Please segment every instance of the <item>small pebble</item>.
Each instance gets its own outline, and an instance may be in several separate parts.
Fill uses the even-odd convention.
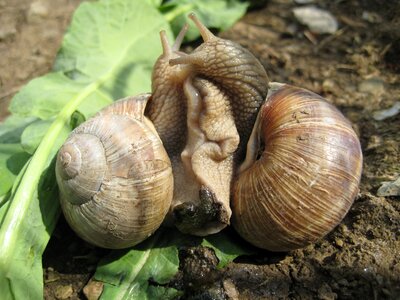
[[[53,271],[55,270],[48,270],[51,268],[48,268],[46,275],[45,282],[48,283],[58,281],[60,279],[60,275],[57,273]]]
[[[382,197],[389,196],[400,196],[400,177],[394,181],[390,182],[383,182],[380,188],[378,189],[377,194],[377,195]]]
[[[373,118],[378,121],[380,121],[396,115],[400,112],[400,103],[398,100],[393,106],[387,109],[382,110],[374,112],[373,114]]]
[[[302,24],[307,26],[312,32],[322,34],[327,33],[331,34],[337,31],[338,27],[338,24],[334,16],[329,12],[325,10],[320,9],[314,6],[304,6],[302,7],[297,7],[293,9],[294,15],[298,21]]]
[[[363,11],[362,15],[362,19],[371,23],[381,23],[383,20],[383,18],[378,14],[374,12]]]
[[[377,77],[375,77],[364,80],[358,84],[358,91],[364,93],[369,93],[375,95],[383,94],[385,91],[385,83],[381,78]]]
[[[84,286],[83,292],[85,296],[88,300],[95,300],[99,299],[102,293],[104,284],[101,282],[91,279],[85,287]]]
[[[44,3],[44,1],[39,0],[31,3],[28,14],[29,17],[33,18],[37,17],[41,18],[42,17],[46,17],[49,13],[49,9],[46,3]]]
[[[58,286],[55,291],[55,297],[60,300],[67,299],[72,296],[73,292],[73,289],[71,284],[63,286]]]
[[[368,143],[365,149],[368,150],[376,149],[377,148],[381,146],[383,142],[382,137],[381,137],[377,135],[371,135],[368,141]]]
[[[335,243],[338,247],[342,248],[344,244],[343,240],[338,238],[335,239]]]
[[[238,300],[239,298],[239,294],[237,290],[235,285],[232,280],[228,279],[227,279],[223,281],[223,285],[226,295],[227,295],[229,300]]]
[[[331,79],[325,79],[322,84],[322,90],[326,93],[330,93],[336,95],[337,92],[340,91],[340,90],[337,85],[335,81]]]

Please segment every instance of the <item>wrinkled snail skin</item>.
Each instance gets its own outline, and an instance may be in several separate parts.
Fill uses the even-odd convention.
[[[344,217],[350,208],[357,194],[362,170],[362,154],[359,140],[350,123],[336,108],[319,96],[309,91],[287,85],[273,84],[265,104],[261,108],[258,120],[249,142],[247,158],[234,185],[232,202],[233,216],[233,225],[242,237],[255,246],[272,251],[287,251],[303,247],[320,239],[333,229]]]
[[[145,114],[153,123],[161,139],[170,158],[178,157],[185,146],[186,129],[186,116],[187,112],[185,96],[183,90],[183,83],[190,73],[190,69],[185,66],[178,65],[170,67],[169,60],[185,55],[185,53],[178,51],[189,26],[185,25],[176,39],[175,43],[171,46],[168,42],[165,31],[161,31],[160,35],[163,52],[157,60],[153,68],[152,77],[152,95],[146,107]]]
[[[190,70],[190,74],[183,84],[187,110],[187,134],[186,145],[181,154],[181,161],[184,168],[174,168],[175,184],[174,198],[171,210],[175,218],[175,224],[183,232],[202,236],[220,231],[230,223],[231,212],[230,205],[230,192],[235,165],[244,154],[244,150],[259,109],[266,96],[268,87],[268,78],[264,69],[257,59],[247,50],[234,42],[216,37],[193,15],[189,15],[201,33],[204,42],[191,53],[170,59],[170,65],[186,67]]]
[[[191,71],[190,67],[183,65],[170,66],[169,61],[173,59],[187,54],[178,51],[188,27],[185,25],[171,47],[163,30],[160,34],[163,52],[157,60],[153,68],[152,79],[152,95],[146,108],[145,113],[153,123],[158,133],[171,160],[173,170],[174,184],[173,207],[181,203],[187,199],[194,199],[198,198],[200,188],[194,177],[190,174],[186,174],[181,158],[181,154],[186,144],[188,127],[187,126],[187,105],[186,96],[184,92],[184,83],[190,75]],[[167,226],[174,226],[176,221],[172,210],[172,208],[163,223]]]
[[[202,236],[218,232],[229,224],[231,215],[230,198],[231,179],[234,171],[234,155],[239,143],[239,135],[236,128],[229,99],[226,94],[210,81],[198,77],[189,79],[185,82],[184,89],[187,98],[188,116],[187,120],[188,132],[186,146],[181,155],[181,160],[183,164],[183,171],[180,175],[180,182],[191,180],[191,186],[197,186],[196,190],[191,195],[190,201],[187,200],[188,192],[186,185],[178,186],[175,192],[176,197],[172,207],[175,218],[175,225],[183,232]]]
[[[217,37],[213,34],[198,20],[193,13],[189,17],[193,20],[202,37],[204,42],[190,54],[176,58],[170,60],[170,64],[175,65],[189,65],[192,69],[192,76],[199,76],[212,82],[227,95],[231,104],[236,126],[240,136],[240,144],[239,151],[244,148],[251,132],[260,107],[264,101],[268,91],[268,84],[269,80],[266,72],[263,66],[253,54],[235,42]]]
[[[173,180],[171,164],[163,145],[150,121],[143,116],[144,109],[150,94],[126,98],[116,102],[76,128],[71,134],[58,153],[56,164],[56,176],[60,191],[60,199],[63,212],[67,221],[79,236],[90,243],[101,247],[114,249],[130,247],[142,241],[152,234],[161,224],[171,204],[173,192]]]

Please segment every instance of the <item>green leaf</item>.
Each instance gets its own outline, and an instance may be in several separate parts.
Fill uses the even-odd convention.
[[[15,115],[22,117],[34,116],[43,120],[47,120],[57,115],[64,106],[77,94],[87,87],[88,82],[72,80],[60,72],[56,73],[50,73],[45,76],[34,79],[27,84],[12,100],[10,107],[10,111]],[[105,94],[99,90],[95,90],[87,96],[86,101],[79,105],[78,110],[87,117],[91,116],[101,108],[112,103],[112,99],[109,95]]]
[[[168,228],[158,230],[155,235],[139,245],[130,250],[121,251],[123,250],[114,251],[99,263],[94,278],[105,283],[101,299],[173,299],[179,296],[181,292],[167,286],[168,284],[178,271],[179,264],[178,249],[188,246],[199,245],[213,249],[219,260],[218,268],[222,268],[239,256],[254,254],[255,250],[242,245],[242,241],[230,232],[224,231],[214,235],[206,237],[202,239],[201,238],[184,235],[177,230]]]
[[[168,2],[161,7],[161,10],[165,11],[165,16],[171,23],[172,28],[175,35],[179,32],[184,24],[187,23],[191,24],[193,22],[188,19],[188,14],[193,11],[197,16],[207,28],[216,28],[221,30],[225,30],[232,26],[238,19],[244,15],[248,6],[248,3],[237,0],[203,0],[199,1],[195,0],[173,0]],[[200,36],[196,27],[191,25],[185,37],[186,42],[194,40]]]
[[[160,286],[149,286],[148,289],[148,299],[157,299],[170,300],[177,299],[180,297],[178,296],[183,296],[183,292],[173,288],[167,288]]]
[[[4,157],[1,153],[0,155],[0,196],[2,196],[6,195],[11,188],[15,179],[15,175],[14,175],[8,170],[6,160],[7,162],[8,157]]]
[[[77,9],[56,62],[56,73],[52,73],[32,81],[15,96],[11,104],[11,112],[23,120],[39,118],[45,120],[54,119],[33,155],[15,180],[10,196],[4,197],[5,201],[0,208],[1,223],[0,232],[0,288],[2,299],[39,299],[43,297],[41,257],[59,214],[53,159],[62,142],[66,137],[65,125],[70,123],[71,115],[77,110],[85,116],[89,116],[114,99],[144,91],[148,91],[150,87],[150,69],[156,58],[161,52],[159,32],[162,28],[171,36],[169,25],[155,8],[140,0],[105,0],[94,3],[84,3]],[[13,123],[11,127],[3,130],[4,142],[19,142],[21,132],[31,123],[25,123],[19,127]],[[25,133],[24,144],[31,153],[36,145]]]
[[[0,124],[0,143],[8,144],[9,143],[19,143],[20,141],[20,137],[23,131],[26,127],[27,126],[36,120],[36,118],[34,117],[23,117],[15,115],[10,115],[4,122]]]
[[[146,241],[130,250],[120,251],[114,251],[111,255],[100,262],[95,274],[95,279],[105,283],[101,299],[154,299],[154,295],[163,295],[170,298],[173,295],[177,295],[178,291],[161,286],[167,283],[174,277],[178,270],[179,265],[178,250],[179,245],[184,241],[183,236],[171,229],[167,232],[162,230],[157,233]]]
[[[45,121],[37,120],[25,128],[21,136],[21,145],[24,150],[25,151],[30,154],[33,154],[38,146],[42,140],[45,134],[53,123],[49,120]],[[60,134],[56,143],[61,145],[65,138],[70,132],[70,127],[65,124]]]
[[[6,195],[10,190],[13,184],[16,177],[30,156],[26,153],[24,153],[22,147],[18,144],[0,144],[0,196]]]
[[[55,70],[68,71],[71,77],[81,80],[91,80],[95,78],[102,78],[103,82],[101,90],[115,99],[150,91],[150,83],[152,66],[161,52],[161,45],[159,35],[159,30],[166,30],[167,36],[172,37],[169,25],[156,9],[144,1],[109,0],[96,3],[83,3],[76,12],[69,30],[65,37],[55,65]]]
[[[72,115],[70,119],[70,128],[73,129],[74,129],[84,122],[86,121],[86,117],[81,113],[79,111],[75,111]]]
[[[163,1],[164,0],[145,0],[146,2],[155,7],[159,7]]]
[[[0,289],[5,298],[11,297],[17,299],[38,299],[42,294],[42,277],[41,256],[49,239],[59,214],[59,206],[58,201],[54,202],[57,197],[58,190],[55,182],[54,165],[50,165],[53,156],[60,145],[54,145],[54,141],[60,138],[60,130],[53,130],[52,134],[47,134],[32,158],[21,171],[14,183],[13,189],[9,201],[1,207],[0,214],[2,218],[0,233]],[[53,129],[62,128],[63,122],[58,119],[58,123],[52,125]]]
[[[55,181],[54,165],[50,165],[43,173],[43,175],[38,184],[39,188],[35,193],[33,200],[28,205],[25,211],[20,205],[16,211],[13,201],[9,201],[0,207],[0,215],[2,230],[2,234],[4,234],[4,226],[8,229],[1,239],[4,244],[0,249],[0,287],[2,299],[42,299],[43,291],[41,255],[50,237],[51,232],[55,226],[57,218],[60,212],[58,205],[54,203],[58,193]],[[10,214],[14,214],[21,211],[21,216],[15,216],[10,224],[9,220]],[[4,251],[11,243],[19,246],[13,247],[13,251]],[[16,179],[17,185],[23,184],[23,175]],[[26,218],[30,222],[22,222],[18,224],[19,218]],[[18,225],[18,231],[12,229],[10,225]],[[25,167],[21,172],[23,174],[30,169]],[[16,200],[15,193],[19,189],[13,191],[12,197]]]
[[[222,268],[232,261],[236,258],[243,255],[250,255],[255,253],[254,249],[252,249],[243,245],[238,241],[237,237],[230,235],[226,230],[219,233],[205,237],[200,245],[213,249],[218,259],[219,259],[218,268]]]

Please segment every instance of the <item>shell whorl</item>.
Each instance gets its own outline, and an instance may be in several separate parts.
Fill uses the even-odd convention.
[[[106,159],[103,145],[98,137],[87,133],[73,133],[60,150],[58,154],[58,158],[56,162],[56,174],[64,183],[61,185],[62,193],[71,195],[67,200],[74,204],[82,204],[90,201],[93,195],[97,193],[104,179],[107,168]]]
[[[338,110],[318,95],[306,90],[286,85],[282,85],[268,97],[260,112],[259,137],[264,145],[261,156],[253,159],[253,163],[243,170],[234,186],[233,210],[234,226],[241,236],[256,246],[274,251],[286,251],[302,247],[321,238],[334,228],[343,218],[350,208],[358,192],[362,166],[362,154],[359,141],[349,122]]]
[[[106,248],[125,248],[141,242],[154,232],[161,224],[170,206],[173,189],[173,181],[171,163],[159,137],[149,121],[143,115],[144,108],[149,95],[134,97],[118,101],[103,110],[98,114],[75,129],[59,152],[56,167],[57,182],[60,188],[60,199],[65,218],[78,235],[92,244]]]

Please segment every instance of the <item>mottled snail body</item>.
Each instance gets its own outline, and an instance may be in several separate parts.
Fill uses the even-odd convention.
[[[229,224],[231,215],[230,200],[230,192],[235,169],[244,151],[259,109],[267,94],[268,86],[268,77],[260,62],[247,50],[232,41],[220,39],[211,33],[195,16],[191,15],[202,36],[204,42],[189,55],[177,51],[176,43],[170,50],[162,37],[164,53],[156,63],[153,74],[153,91],[159,91],[162,86],[162,96],[153,97],[149,104],[149,116],[159,133],[165,128],[165,119],[174,122],[175,134],[182,139],[177,143],[180,147],[167,152],[171,158],[174,176],[174,194],[170,216],[171,221],[183,232],[202,236],[218,232]],[[170,148],[172,137],[160,135],[166,148]],[[184,28],[177,40],[179,44],[186,29]],[[168,66],[163,58],[168,57]]]
[[[243,238],[258,247],[274,251],[285,251],[302,247],[323,237],[339,223],[348,211],[358,191],[362,161],[360,143],[350,124],[339,111],[322,98],[312,92],[286,85],[268,83],[268,76],[259,61],[247,50],[231,41],[221,39],[215,36],[191,15],[205,42],[188,55],[178,50],[188,27],[183,28],[174,45],[170,46],[163,31],[161,37],[163,52],[153,68],[152,95],[142,95],[118,102],[77,128],[59,152],[57,164],[57,177],[60,187],[63,211],[67,219],[81,237],[99,246],[119,248],[131,246],[141,241],[157,229],[165,217],[165,224],[175,224],[182,232],[202,236],[218,232],[228,225],[232,216],[233,226]],[[105,162],[106,166],[99,169],[89,167],[83,172],[90,177],[91,188],[81,184],[63,184],[78,176],[76,162],[72,163],[70,158],[75,149],[72,145],[77,134],[85,136],[85,144],[98,144],[101,154],[85,152],[80,157],[92,163]],[[122,133],[111,133],[106,125],[110,120],[110,128],[128,127],[128,123],[120,124],[114,119],[132,114],[135,125],[141,129],[126,129],[127,138],[122,138]],[[107,137],[95,137],[96,142],[89,142],[87,135],[94,131]],[[83,192],[66,201],[78,186],[84,187]],[[93,215],[99,214],[100,218],[89,215],[89,199],[93,202]],[[111,136],[117,136],[120,144],[111,147]],[[128,102],[129,109],[121,112],[118,105]],[[107,152],[100,147],[107,145],[114,150]],[[128,200],[128,190],[132,191],[134,200]],[[117,213],[118,208],[126,211],[126,215]]]

